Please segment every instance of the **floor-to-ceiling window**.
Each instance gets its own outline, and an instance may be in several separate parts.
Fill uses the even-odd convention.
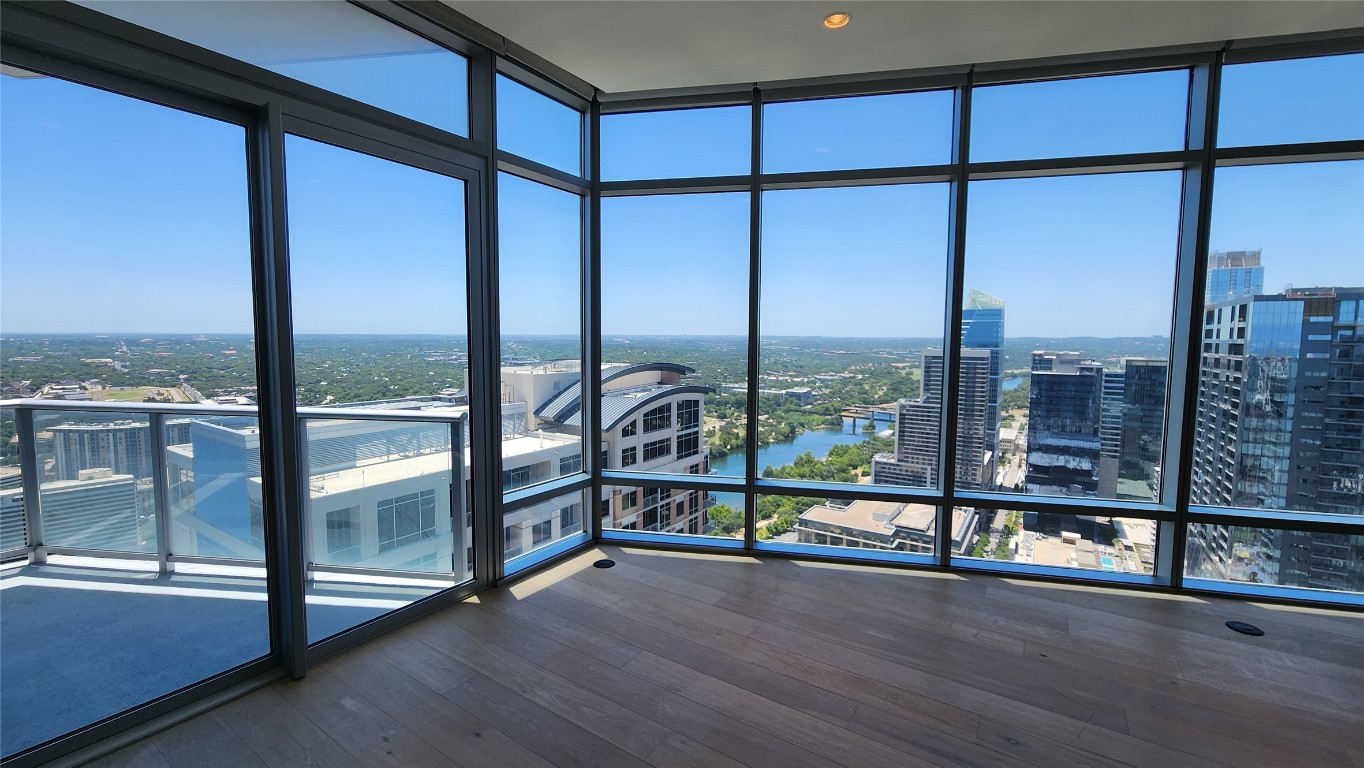
[[[97,3],[6,8],[0,386],[0,537],[4,695],[1,752],[7,756],[192,686],[278,665],[300,674],[308,661],[605,533],[605,538],[1053,575],[1357,603],[1364,588],[1361,517],[1364,403],[1358,359],[1364,285],[1364,59],[1359,52],[1285,60],[1270,47],[1047,67],[766,86],[647,101],[612,95],[595,121],[590,88],[570,89],[453,35],[412,9],[378,4]],[[101,632],[64,632],[74,614],[100,623]]]

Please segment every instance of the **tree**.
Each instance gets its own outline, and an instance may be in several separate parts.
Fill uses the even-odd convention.
[[[743,524],[743,515],[728,504],[721,503],[713,506],[707,512],[709,521],[713,524],[715,533],[720,534],[732,534],[741,528]]]

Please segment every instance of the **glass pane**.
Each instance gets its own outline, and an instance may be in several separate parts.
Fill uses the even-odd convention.
[[[497,148],[559,169],[574,175],[582,175],[582,113],[499,73],[497,77]]]
[[[1189,526],[1185,572],[1187,577],[1263,585],[1359,593],[1364,592],[1364,536],[1339,533],[1318,533],[1275,529],[1194,524]]]
[[[363,407],[392,417],[382,421],[312,418],[306,421],[307,460],[310,480],[306,553],[314,582],[308,597],[309,640],[317,641],[471,577],[472,533],[465,492],[469,470],[467,430],[464,181],[289,135],[286,140],[295,365],[300,405]],[[448,423],[408,422],[401,415],[414,412],[446,419]]]
[[[1364,139],[1364,53],[1356,54],[1232,65],[1223,68],[1217,145],[1228,147],[1288,143]]]
[[[602,396],[600,434],[609,469],[690,474],[743,475],[747,367],[748,194],[722,194],[616,198],[602,200]],[[758,439],[768,443],[781,438],[778,430],[763,430]],[[570,419],[578,412],[567,402],[562,412]]]
[[[35,413],[35,429],[50,436],[50,448],[39,455],[40,466],[51,466],[51,477],[44,477],[40,487],[43,542],[51,546],[130,552],[157,552],[156,505],[152,492],[152,456],[148,418],[145,414],[42,411]]]
[[[867,499],[849,500],[812,497],[775,496],[759,496],[757,500],[757,535],[758,540],[835,548],[839,556],[856,556],[850,550],[865,550],[933,556],[936,541],[937,507],[929,504],[877,501]],[[959,510],[953,516],[953,544],[968,540],[975,518]]]
[[[453,493],[453,466],[467,463],[462,451],[452,457],[450,425],[409,422],[312,418],[305,420],[309,485],[305,535],[311,581],[305,593],[309,641],[314,643],[471,577],[472,520],[466,503]],[[336,570],[336,566],[369,570],[363,575]],[[422,579],[425,575],[446,577],[442,579]]]
[[[501,381],[503,489],[509,491],[583,470],[583,440],[580,420],[574,421],[577,411],[565,413],[562,407],[581,398],[581,233],[581,197],[504,173],[499,175],[499,265],[501,300]]]
[[[504,517],[503,540],[504,558],[509,561],[550,545],[565,538],[583,533],[587,525],[583,503],[586,492],[579,491],[554,498],[529,507],[505,513]]]
[[[422,397],[434,404],[457,405],[465,402],[464,386],[467,357],[465,275],[464,182],[296,136],[287,136],[286,145],[293,320],[298,403],[304,406],[391,402],[401,398]]]
[[[657,179],[750,174],[751,130],[751,109],[745,106],[608,115],[601,117],[602,177],[607,180]]]
[[[1006,510],[959,508],[971,513],[977,521],[974,534],[957,553],[964,557],[1052,567],[1080,569],[1110,573],[1150,575],[1154,574],[1158,526],[1158,521],[1135,518],[1057,514]]]
[[[941,164],[950,163],[953,107],[953,91],[923,92],[768,104],[763,107],[763,171],[767,173],[835,170]]]
[[[1187,69],[1157,72],[979,87],[972,90],[970,156],[973,162],[1016,160],[1178,150],[1185,147],[1189,78]]]
[[[255,416],[197,416],[167,420],[164,428],[171,522],[171,553],[181,556],[201,556],[264,561],[264,519],[260,499],[261,477],[259,426]]]
[[[937,462],[942,391],[942,337],[949,223],[949,186],[945,184],[770,191],[763,195],[762,348],[759,412],[767,430],[778,437],[759,446],[757,470],[763,477],[937,487],[936,472],[915,470]],[[830,283],[831,254],[856,254],[856,271],[883,286],[914,287],[914,301],[901,301],[891,292],[868,298],[864,283]],[[895,461],[897,421],[903,425],[900,459]],[[814,300],[828,311],[810,311]]]
[[[468,131],[468,66],[466,58],[349,3],[314,0],[287,2],[163,2],[143,0],[82,0],[81,5],[401,115],[464,136]]]
[[[1349,515],[1364,515],[1364,485],[1360,476],[1364,427],[1364,216],[1364,161],[1219,168],[1215,178],[1206,302],[1202,314],[1203,341],[1191,500],[1197,504]]]
[[[958,372],[961,394],[956,475],[958,488],[1017,492],[1039,495],[1150,501],[1159,498],[1169,346],[1182,181],[1180,173],[1164,172],[972,182],[970,187],[961,365]]]
[[[4,398],[44,397],[53,403],[33,412],[35,429],[19,435],[14,409],[5,409],[0,425],[0,550],[28,545],[24,511],[40,505],[44,545],[91,550],[81,558],[53,554],[41,565],[13,564],[0,580],[3,621],[0,642],[0,759],[269,653],[268,615],[264,570],[179,563],[175,573],[158,573],[157,550],[189,554],[158,535],[158,526],[185,509],[157,507],[151,421],[143,403],[250,403],[256,394],[250,266],[250,221],[244,128],[8,67],[0,79],[0,170],[0,254],[0,378]],[[19,444],[35,448],[40,498],[24,499]],[[183,450],[190,417],[165,416],[165,434]],[[236,520],[248,516],[245,498],[218,507]],[[90,401],[120,403],[118,412],[78,410]],[[179,468],[192,473],[194,459],[181,449]],[[200,457],[201,478],[208,475],[207,457]]]
[[[676,535],[703,535],[728,538],[742,538],[743,517],[743,494],[719,494],[696,490],[642,487],[606,486],[598,505],[603,528],[645,533],[655,532]]]

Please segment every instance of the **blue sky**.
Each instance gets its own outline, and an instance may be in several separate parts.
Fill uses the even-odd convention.
[[[0,122],[0,332],[247,332],[252,327],[244,129],[49,78],[2,78]],[[969,191],[966,284],[1005,298],[1009,336],[1168,334],[1181,175],[1162,173],[973,182]],[[463,282],[463,184],[456,180],[297,138],[287,148],[296,330],[302,333],[463,333]],[[941,332],[950,189],[943,183],[764,193],[762,331],[769,335],[932,336]],[[746,325],[749,196],[728,193],[609,199],[603,203],[603,331],[608,334],[743,334]],[[1364,161],[1218,169],[1213,210],[1212,249],[1263,248],[1267,287],[1364,283]],[[1173,149],[1181,145],[1185,73],[1160,73],[978,89],[972,145],[976,160]],[[765,115],[765,168],[771,172],[945,162],[949,153],[950,93],[929,93],[772,105]],[[576,333],[579,205],[577,197],[505,175],[500,186],[504,328],[508,334]],[[1221,137],[1226,144],[1364,137],[1364,55],[1227,67]],[[602,127],[606,178],[748,173],[748,108],[728,108],[607,117]],[[505,79],[500,83],[502,147],[569,171],[580,162],[574,112]]]

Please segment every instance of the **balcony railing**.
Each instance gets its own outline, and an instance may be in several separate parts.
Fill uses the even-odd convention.
[[[264,567],[264,522],[257,410],[253,406],[24,400],[0,401],[0,414],[13,417],[19,469],[18,483],[11,471],[0,490],[0,560],[43,564],[51,554],[155,562],[159,571],[172,571],[176,563]],[[470,520],[463,497],[467,475],[464,432],[465,411],[311,407],[297,409],[302,444],[299,449],[306,477],[303,549],[309,575],[402,576],[460,583],[472,577]]]

